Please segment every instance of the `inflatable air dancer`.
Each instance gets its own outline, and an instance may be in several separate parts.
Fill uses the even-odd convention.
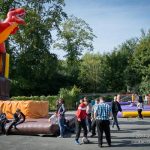
[[[21,25],[25,25],[25,21],[23,19],[24,15],[25,17],[26,11],[22,8],[12,8],[14,9],[10,9],[5,20],[1,22],[0,23],[0,100],[5,100],[9,99],[9,95],[10,83],[8,76],[9,76],[9,55],[10,54],[6,53],[5,44],[5,40],[7,40],[10,34],[15,34],[19,28],[18,26]]]

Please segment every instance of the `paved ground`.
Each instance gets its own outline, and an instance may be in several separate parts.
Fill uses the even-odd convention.
[[[69,135],[65,138],[62,139],[54,137],[42,136],[29,136],[11,135],[7,136],[3,135],[0,136],[0,150],[79,150],[77,149],[84,150],[96,150],[100,149],[97,144],[97,137],[91,138],[89,138],[91,142],[90,144],[75,145],[74,143],[74,139],[75,135],[73,134],[74,135]],[[139,120],[136,118],[125,119],[121,118],[119,120],[121,129],[122,130],[118,132],[115,128],[111,128],[112,142],[112,147],[107,147],[106,140],[104,140],[104,147],[101,149],[118,150],[128,150],[128,149],[132,150],[136,149],[137,150],[149,150],[150,148],[150,118],[144,118],[144,120]]]

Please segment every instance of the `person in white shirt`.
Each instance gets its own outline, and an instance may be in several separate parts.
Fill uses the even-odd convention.
[[[137,104],[138,115],[139,119],[143,119],[142,111],[143,109],[143,102],[139,101]]]
[[[144,102],[147,106],[148,103],[148,95],[145,95]]]

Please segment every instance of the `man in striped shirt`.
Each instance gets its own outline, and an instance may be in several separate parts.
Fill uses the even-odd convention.
[[[110,128],[109,124],[110,126],[109,118],[111,114],[111,107],[107,104],[105,102],[103,98],[101,96],[100,98],[100,102],[99,104],[94,111],[94,118],[96,119],[96,123],[98,135],[98,146],[101,147],[102,147],[103,141],[103,132],[105,132],[107,142],[109,147],[111,146],[111,141]]]

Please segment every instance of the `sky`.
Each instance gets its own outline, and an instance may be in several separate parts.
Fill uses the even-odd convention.
[[[94,52],[105,53],[110,52],[116,47],[127,40],[132,39],[130,38],[140,37],[141,33],[141,29],[144,29],[144,31],[148,31],[149,28],[150,30],[150,0],[65,0],[66,7],[65,5],[64,10],[68,15],[73,15],[84,20],[93,29],[93,33],[97,36],[93,43],[94,48]],[[63,53],[60,54],[63,55]]]

